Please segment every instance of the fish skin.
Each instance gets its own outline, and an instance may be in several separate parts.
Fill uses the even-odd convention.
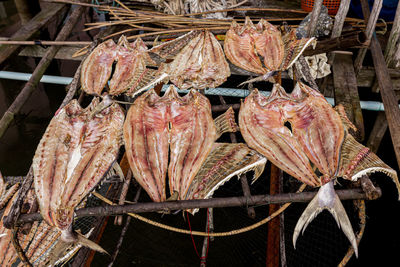
[[[174,86],[170,86],[164,95],[160,97],[151,89],[136,100],[129,110],[124,126],[124,137],[127,156],[134,176],[154,201],[158,202],[166,200],[165,189],[165,180],[168,173],[171,196],[176,190],[182,200],[185,196],[188,186],[201,166],[211,149],[217,135],[216,127],[211,116],[211,106],[207,98],[195,90],[191,90],[186,96],[180,98]],[[168,164],[168,152],[170,160]]]
[[[44,134],[37,148],[33,161],[34,185],[41,213],[43,217],[49,225],[57,227],[61,231],[70,231],[73,218],[74,209],[82,200],[100,181],[117,157],[121,142],[124,114],[119,105],[115,103],[96,114],[92,113],[100,101],[95,98],[87,108],[82,109],[76,100],[72,100],[67,106],[60,110],[51,121]]]
[[[267,98],[260,94],[257,89],[250,94],[241,105],[239,113],[239,124],[242,135],[249,147],[254,149],[263,155],[274,164],[289,174],[303,182],[311,186],[316,186],[320,185],[320,181],[313,171],[307,156],[303,151],[301,146],[294,138],[292,133],[284,124],[287,119],[287,113],[291,113],[295,106],[290,99],[290,97],[279,84],[275,84],[271,95]]]
[[[214,88],[225,82],[230,75],[230,69],[221,46],[218,41],[210,31],[203,31],[190,41],[176,56],[173,62],[170,63],[169,68],[170,69],[169,73],[171,81],[177,86],[182,89],[194,88],[199,89]]]
[[[83,61],[81,71],[81,82],[82,88],[86,93],[99,96],[107,83],[111,75],[112,69],[112,65],[115,60],[117,56],[118,51],[118,47],[111,38],[96,47],[87,58]]]

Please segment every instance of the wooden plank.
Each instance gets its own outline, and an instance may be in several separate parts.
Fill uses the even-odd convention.
[[[52,20],[56,16],[61,12],[66,9],[65,4],[49,4],[47,8],[39,13],[30,21],[23,26],[14,34],[12,36],[9,40],[27,40],[31,38],[36,32]],[[10,56],[17,51],[20,46],[16,45],[0,45],[0,65]]]
[[[387,43],[384,56],[388,67],[391,68],[395,67],[397,62],[396,61],[395,57],[396,51],[400,50],[400,46],[398,44],[400,40],[400,4],[398,4],[396,11],[395,17],[389,37]],[[379,92],[379,88],[377,83],[375,80],[375,82],[372,89],[373,92]]]
[[[355,134],[357,135],[354,137],[360,141],[364,140],[364,125],[361,107],[360,104],[360,99],[358,93],[357,81],[356,76],[354,70],[352,58],[352,53],[346,53],[336,52],[334,58],[334,62],[332,67],[333,71],[333,76],[335,91],[335,104],[341,104],[344,106],[349,119],[354,123],[357,128],[359,132]]]
[[[377,153],[378,150],[381,142],[386,131],[388,127],[388,124],[386,118],[385,112],[379,112],[374,124],[373,128],[370,134],[369,138],[367,142],[367,147],[369,147],[372,152]]]
[[[394,92],[387,66],[383,55],[382,50],[376,35],[374,35],[372,39],[370,47],[377,78],[381,96],[383,104],[384,104],[385,112],[395,152],[398,164],[400,167],[400,110],[398,104],[398,100],[397,96]],[[365,18],[369,19],[369,10],[367,7],[368,3],[365,1],[361,1],[363,8],[363,13]]]
[[[372,38],[374,31],[375,33],[375,28],[376,24],[381,8],[382,8],[383,0],[375,0],[373,6],[371,13],[371,15],[368,20],[364,20],[367,24],[366,30],[365,31],[367,38],[367,42],[369,42]],[[367,48],[363,48],[361,49],[360,49],[354,63],[356,75],[358,75],[359,72],[362,68],[363,61],[365,57],[367,50]],[[369,7],[370,6],[366,7],[365,7],[368,11],[369,13]]]

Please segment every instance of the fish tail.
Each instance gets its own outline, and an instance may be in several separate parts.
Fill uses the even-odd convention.
[[[358,257],[358,251],[357,242],[352,226],[345,210],[338,196],[334,190],[333,181],[331,181],[323,186],[322,185],[317,194],[311,201],[301,216],[296,225],[293,236],[293,244],[295,248],[296,242],[301,231],[302,235],[311,221],[321,212],[326,209],[332,214],[336,221],[338,225],[342,230],[350,242],[354,250],[356,257]]]
[[[77,241],[77,243],[85,247],[87,247],[93,250],[109,255],[109,253],[101,247],[101,246],[85,237],[85,236],[79,233],[76,233]]]

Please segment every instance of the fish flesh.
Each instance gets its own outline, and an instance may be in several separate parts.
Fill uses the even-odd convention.
[[[102,179],[116,159],[122,142],[122,129],[124,118],[124,113],[121,107],[115,103],[99,111],[98,106],[102,105],[98,98],[94,98],[88,107],[84,109],[74,99],[63,108],[57,111],[46,130],[38,146],[33,160],[34,186],[40,208],[40,212],[44,219],[50,226],[54,226],[60,230],[62,240],[66,242],[75,242],[78,237],[72,230],[73,214],[76,207]]]
[[[185,198],[189,186],[210,152],[216,139],[225,131],[237,131],[232,109],[218,117],[214,123],[211,113],[211,105],[207,98],[195,90],[191,90],[187,95],[180,97],[177,92],[175,86],[171,85],[162,97],[158,96],[153,89],[138,97],[129,110],[124,125],[124,138],[127,157],[134,177],[146,191],[153,201],[159,202],[166,200],[166,178],[168,174],[170,195],[178,194],[180,200]]]
[[[293,240],[294,246],[300,232],[304,232],[308,224],[324,209],[329,210],[351,243],[357,256],[358,252],[356,240],[352,227],[345,210],[334,190],[334,181],[339,177],[352,180],[356,180],[363,175],[378,171],[386,174],[393,179],[399,191],[400,185],[395,171],[381,161],[378,157],[356,141],[348,132],[350,121],[339,113],[335,111],[320,93],[302,83],[298,82],[291,94],[287,94],[279,84],[275,84],[271,95],[267,98],[263,96],[256,89],[249,95],[241,106],[239,114],[239,123],[242,135],[248,145],[263,155],[274,164],[295,178],[313,187],[321,186],[318,193],[309,204],[298,221],[294,231]]]
[[[193,88],[198,89],[214,88],[222,84],[230,75],[230,69],[221,46],[218,41],[210,31],[203,31],[195,37],[177,54],[175,58],[168,66],[168,74],[171,80],[178,88],[185,89]]]
[[[216,189],[235,176],[239,178],[241,174],[254,170],[253,183],[263,172],[267,159],[254,150],[250,149],[246,144],[240,143],[214,143],[212,150],[191,183],[185,198],[186,200],[195,199],[207,199],[211,197]],[[187,211],[194,214],[199,210],[198,209],[194,209]]]
[[[287,70],[298,58],[309,45],[315,42],[315,38],[305,38],[297,39],[294,29],[282,35],[281,31],[264,19],[261,19],[257,25],[254,25],[250,18],[246,17],[244,25],[240,26],[236,21],[233,21],[229,30],[227,31],[224,43],[224,50],[227,58],[235,65],[245,70],[262,75],[261,78],[264,80],[273,75],[274,72]]]

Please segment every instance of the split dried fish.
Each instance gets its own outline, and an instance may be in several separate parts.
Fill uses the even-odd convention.
[[[168,65],[170,80],[177,86],[182,89],[187,89],[191,88],[198,89],[214,88],[222,84],[230,75],[230,69],[225,57],[222,47],[212,33],[208,31],[203,31],[190,41],[176,56],[173,62]]]
[[[37,148],[33,161],[34,185],[41,213],[43,217],[49,225],[57,227],[62,232],[61,239],[66,242],[80,242],[97,250],[101,250],[98,245],[87,242],[72,230],[73,215],[75,207],[80,203],[101,180],[116,159],[120,147],[122,143],[122,129],[124,118],[124,113],[120,106],[115,103],[102,110],[96,110],[100,104],[98,98],[94,98],[90,105],[83,110],[77,101],[73,100],[63,108],[57,112],[47,128]]]
[[[211,115],[211,106],[207,98],[194,89],[186,95],[180,98],[174,86],[170,86],[164,95],[160,97],[151,89],[136,100],[128,111],[127,118],[124,125],[124,136],[126,151],[133,175],[153,200],[158,202],[166,200],[165,183],[167,172],[169,179],[170,196],[177,192],[180,199],[185,199],[189,186],[210,152],[217,137],[221,134],[216,127]],[[228,115],[224,114],[216,119],[222,131],[235,131],[233,113],[230,109]]]
[[[139,38],[133,43],[129,43],[124,35],[121,37],[116,45],[112,39],[110,39],[104,42],[95,48],[82,64],[81,75],[81,80],[82,88],[86,93],[96,95],[101,95],[101,93],[109,81],[109,94],[114,95],[118,95],[126,92],[129,95],[133,94],[136,90],[142,87],[144,83],[154,79],[157,74],[156,70],[147,68],[147,66],[156,64],[150,57],[146,46],[143,41]],[[116,61],[114,74],[112,73],[113,65]]]
[[[245,70],[262,75],[257,80],[267,79],[273,75],[275,71],[280,71],[287,70],[297,59],[305,49],[314,42],[314,38],[307,38],[297,39],[294,30],[288,32],[283,35],[277,28],[262,18],[257,25],[254,25],[250,18],[246,16],[245,24],[242,26],[233,21],[230,28],[227,32],[224,44],[224,48],[226,56],[233,64]]]
[[[239,115],[239,123],[242,134],[246,142],[249,146],[265,156],[274,164],[295,178],[311,186],[320,186],[318,193],[307,207],[297,223],[293,237],[293,243],[295,244],[299,233],[304,231],[308,224],[324,209],[329,210],[351,243],[357,256],[357,243],[352,227],[345,210],[334,190],[334,181],[339,177],[355,180],[363,175],[377,171],[385,173],[392,178],[400,193],[400,185],[395,171],[381,161],[378,157],[356,141],[347,131],[349,120],[334,110],[320,93],[299,82],[291,94],[287,94],[279,84],[275,84],[271,95],[267,98],[263,96],[255,89],[242,104]],[[314,171],[311,164],[316,167],[321,175],[317,175]]]

